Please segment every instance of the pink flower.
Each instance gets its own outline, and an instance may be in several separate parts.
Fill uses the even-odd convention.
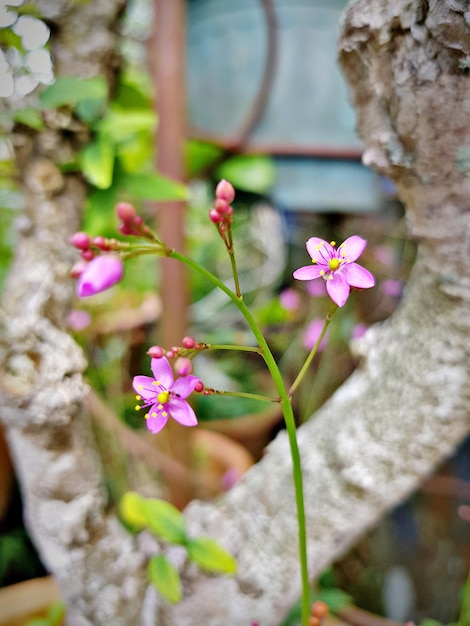
[[[336,250],[334,242],[329,243],[317,237],[310,238],[306,244],[307,250],[312,259],[312,265],[301,267],[293,273],[294,278],[300,280],[312,280],[322,277],[326,282],[326,288],[329,296],[340,308],[344,305],[350,293],[350,287],[362,289],[373,287],[375,283],[373,275],[367,270],[354,262],[362,254],[367,242],[358,236],[353,236],[346,239]]]
[[[122,260],[118,256],[111,254],[104,254],[96,257],[88,263],[78,279],[76,289],[77,295],[82,298],[91,296],[101,292],[111,287],[121,280],[124,272]]]
[[[166,357],[151,360],[151,368],[154,378],[143,376],[134,376],[133,383],[134,390],[138,393],[137,400],[143,400],[144,404],[135,406],[137,410],[149,407],[145,417],[147,421],[147,428],[154,434],[160,431],[166,424],[170,416],[184,426],[195,426],[198,422],[193,410],[186,399],[194,390],[200,381],[196,376],[190,375],[183,376],[175,380],[173,372],[169,362]]]
[[[285,310],[290,311],[294,311],[298,309],[300,305],[300,297],[298,293],[293,289],[289,288],[282,291],[279,295],[279,301],[281,305]]]
[[[303,343],[306,349],[312,350],[320,335],[324,325],[324,320],[320,319],[316,319],[309,323],[304,332],[303,339]],[[324,350],[328,336],[328,330],[323,337],[320,343],[318,348],[318,352],[322,352]]]

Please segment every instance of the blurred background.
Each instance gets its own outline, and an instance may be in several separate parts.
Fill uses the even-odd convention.
[[[23,201],[13,158],[12,133],[42,133],[48,109],[57,109],[87,122],[90,130],[90,144],[73,161],[59,165],[81,171],[89,186],[82,228],[93,235],[116,236],[115,204],[122,199],[133,203],[149,222],[155,222],[163,239],[178,246],[229,283],[231,274],[223,249],[207,216],[218,179],[227,178],[235,187],[235,237],[242,287],[247,301],[267,335],[287,380],[293,379],[316,339],[329,306],[322,282],[301,283],[292,281],[292,270],[309,262],[304,243],[312,235],[339,243],[354,233],[369,241],[361,262],[377,276],[377,287],[349,300],[330,327],[328,340],[313,363],[313,376],[300,389],[294,405],[299,424],[310,416],[356,368],[354,345],[370,325],[385,320],[399,305],[416,251],[407,234],[403,210],[392,183],[361,165],[362,145],[355,132],[355,117],[336,58],[344,0],[136,0],[127,3],[119,23],[121,64],[117,82],[95,115],[71,83],[64,85],[54,73],[50,28],[34,6],[15,0],[0,5],[0,98],[2,133],[0,140],[0,281],[4,280],[14,253],[15,229]],[[222,397],[195,397],[195,407],[202,427],[188,437],[183,455],[174,455],[178,430],[149,438],[134,410],[131,376],[148,370],[147,348],[155,342],[171,347],[186,333],[209,343],[251,343],[252,339],[224,297],[194,275],[142,258],[129,262],[121,285],[88,301],[77,301],[66,321],[90,360],[86,375],[93,388],[89,408],[102,441],[109,491],[116,500],[128,487],[169,499],[182,508],[192,497],[211,498],[234,485],[282,427],[280,411],[252,401]],[[470,445],[467,441],[437,473],[326,573],[323,581],[348,593],[356,606],[397,621],[433,619],[443,624],[456,620],[469,563]],[[4,441],[0,438],[0,585],[4,587],[46,574],[23,525],[21,497]],[[259,360],[246,355],[202,356],[195,361],[196,371],[209,387],[269,393],[270,384]]]

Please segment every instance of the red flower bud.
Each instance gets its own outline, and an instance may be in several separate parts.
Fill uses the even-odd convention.
[[[180,376],[185,376],[192,373],[193,369],[193,365],[191,359],[184,357],[180,357],[175,361],[174,368],[175,372]]]
[[[212,222],[216,224],[220,222],[222,218],[220,214],[218,213],[216,209],[212,208],[209,212],[209,217]]]

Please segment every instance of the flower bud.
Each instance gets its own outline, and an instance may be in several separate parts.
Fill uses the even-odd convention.
[[[76,232],[71,236],[69,240],[71,244],[78,249],[82,250],[86,250],[90,248],[91,238],[87,233],[83,232]]]
[[[234,201],[235,195],[235,191],[231,183],[224,179],[222,179],[218,184],[216,188],[215,193],[216,198],[224,200],[229,204]]]
[[[108,241],[105,237],[101,236],[98,236],[93,238],[93,244],[99,249],[103,251],[109,251],[111,248]]]
[[[155,346],[157,345],[150,347],[147,353],[151,358],[161,359],[165,354],[165,350],[160,346]]]
[[[192,373],[193,369],[193,365],[191,359],[184,357],[179,357],[175,362],[174,367],[176,374],[180,376],[185,376]]]
[[[90,261],[95,257],[95,253],[93,250],[89,249],[85,249],[81,251],[80,255],[82,259],[86,261]]]
[[[182,346],[187,349],[191,349],[195,347],[196,342],[195,341],[192,337],[188,336],[185,336],[182,340]]]
[[[204,389],[204,385],[202,381],[199,381],[196,385],[194,389],[194,391],[199,393],[203,391]]]
[[[81,260],[76,263],[75,263],[71,269],[69,274],[71,278],[77,278],[81,275],[88,265],[88,264],[85,260]]]
[[[132,204],[125,202],[121,202],[116,205],[115,210],[117,217],[125,223],[132,222],[137,215],[136,210]]]
[[[122,261],[118,256],[111,254],[107,254],[96,257],[91,261],[80,275],[77,283],[76,292],[79,297],[88,297],[101,292],[113,286],[123,278],[124,268]]]
[[[209,212],[209,217],[211,221],[215,224],[219,223],[220,222],[222,218],[219,212],[214,208],[212,208]]]

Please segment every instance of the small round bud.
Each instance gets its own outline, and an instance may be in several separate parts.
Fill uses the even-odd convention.
[[[95,257],[95,253],[90,249],[83,249],[80,254],[81,258],[85,260],[86,261],[90,261]]]
[[[178,357],[175,362],[174,367],[176,373],[180,376],[185,376],[192,373],[193,369],[193,365],[191,359],[184,357]]]
[[[133,220],[133,222],[136,226],[141,227],[143,224],[143,219],[141,216],[137,215],[136,215]]]
[[[188,336],[185,336],[182,340],[182,346],[187,349],[191,349],[195,347],[196,342],[195,341],[192,337]]]
[[[169,359],[171,359],[175,357],[176,354],[172,349],[167,351],[165,356]]]
[[[220,213],[214,208],[212,208],[209,212],[209,218],[212,222],[216,224],[220,222],[222,218]]]
[[[225,211],[225,215],[230,218],[231,217],[233,216],[234,212],[233,207],[230,205],[228,205]]]
[[[165,354],[165,350],[160,346],[155,345],[150,348],[147,352],[148,355],[152,358],[158,359],[162,358]]]
[[[118,229],[121,234],[126,235],[131,235],[133,234],[133,230],[132,227],[129,226],[128,223],[122,223],[119,227]]]
[[[224,199],[218,198],[217,198],[214,203],[214,207],[217,212],[222,215],[226,213],[229,206],[230,206]]]
[[[215,193],[216,198],[225,200],[229,204],[234,201],[235,195],[235,191],[231,183],[224,179],[222,179],[218,184],[216,188]]]
[[[87,233],[83,232],[76,232],[71,236],[69,240],[71,244],[78,249],[82,250],[86,250],[90,248],[91,238]]]
[[[117,217],[124,222],[131,222],[136,216],[136,210],[132,204],[125,202],[121,202],[116,205],[115,210]]]
[[[85,260],[81,260],[74,264],[69,273],[71,278],[78,278],[82,273],[84,271],[88,264]]]
[[[328,605],[324,602],[320,601],[315,601],[312,606],[311,609],[311,613],[312,615],[320,620],[327,616],[329,613],[329,609]]]
[[[96,236],[98,237],[94,237],[92,243],[99,249],[103,251],[110,251],[111,247],[108,242],[106,238],[102,236]]]
[[[202,381],[199,381],[196,385],[194,389],[194,391],[199,393],[203,391],[204,389],[204,385]]]

